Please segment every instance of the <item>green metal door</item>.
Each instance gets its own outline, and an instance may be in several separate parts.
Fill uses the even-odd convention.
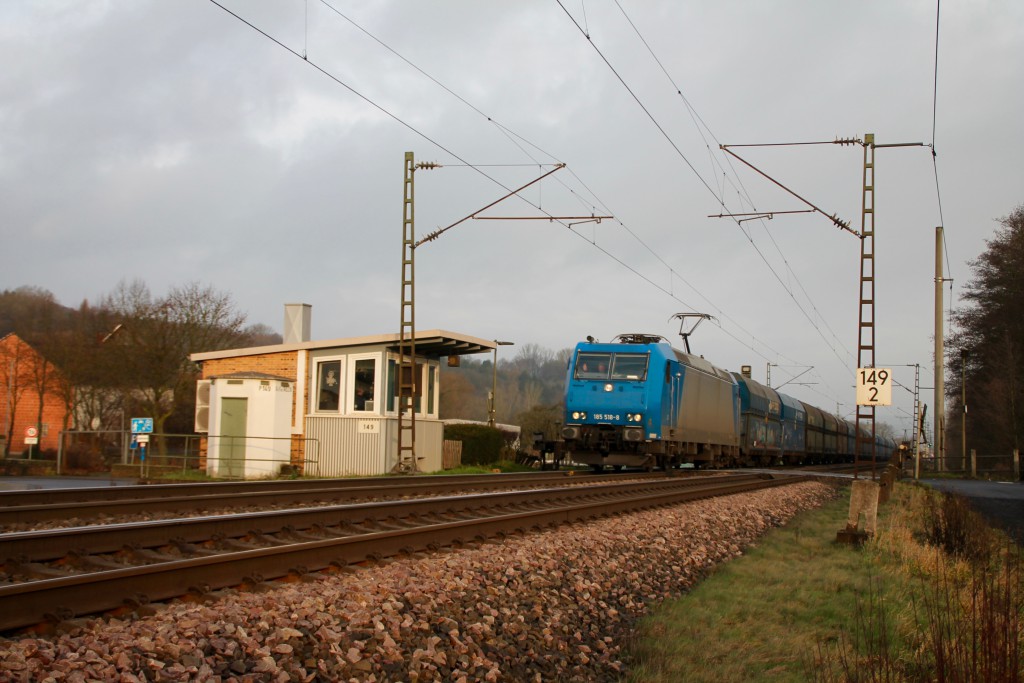
[[[245,449],[247,417],[247,398],[222,398],[221,403],[219,465],[219,476],[236,477],[244,477],[245,471]]]

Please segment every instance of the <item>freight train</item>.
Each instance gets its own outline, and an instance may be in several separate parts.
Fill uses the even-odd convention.
[[[852,462],[857,443],[855,424],[821,409],[776,391],[742,375],[718,368],[703,358],[677,350],[660,335],[623,334],[608,343],[578,342],[570,359],[566,378],[564,423],[561,431],[566,459],[589,465],[594,469],[633,467],[665,469],[685,463],[706,467]],[[896,445],[892,439],[875,437],[875,459],[889,459]],[[871,436],[862,432],[860,459],[871,460]]]

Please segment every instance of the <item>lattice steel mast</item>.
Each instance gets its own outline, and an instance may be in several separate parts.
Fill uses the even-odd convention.
[[[861,240],[858,335],[858,368],[875,367],[875,265],[874,224],[874,134],[865,134],[863,143],[864,155],[862,186],[862,212],[860,236]],[[854,476],[857,477],[863,444],[870,443],[872,470],[872,479],[875,479],[876,445],[876,405],[856,405],[854,464]],[[863,433],[861,427],[862,420],[870,423],[869,435],[866,424]]]

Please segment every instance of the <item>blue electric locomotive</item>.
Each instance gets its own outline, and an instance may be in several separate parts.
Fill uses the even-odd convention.
[[[566,383],[566,412],[562,436],[571,459],[595,468],[631,466],[666,468],[677,462],[715,463],[732,462],[739,457],[739,400],[737,386],[730,374],[699,357],[676,350],[660,336],[640,334],[619,335],[610,343],[583,342],[577,345],[570,362]]]
[[[857,431],[853,424],[739,374],[726,372],[698,356],[674,349],[662,336],[643,334],[625,334],[608,343],[589,341],[577,344],[569,363],[566,380],[564,425],[561,432],[566,457],[600,471],[608,466],[619,470],[623,466],[664,469],[683,462],[715,467],[745,465],[802,464],[853,460]],[[895,445],[891,438],[875,438],[877,459],[889,458]],[[862,459],[870,459],[870,435],[862,434]]]

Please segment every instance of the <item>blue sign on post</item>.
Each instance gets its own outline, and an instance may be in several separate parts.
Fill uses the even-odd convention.
[[[153,432],[153,419],[148,417],[144,418],[131,418],[131,430],[133,434],[149,434]]]

